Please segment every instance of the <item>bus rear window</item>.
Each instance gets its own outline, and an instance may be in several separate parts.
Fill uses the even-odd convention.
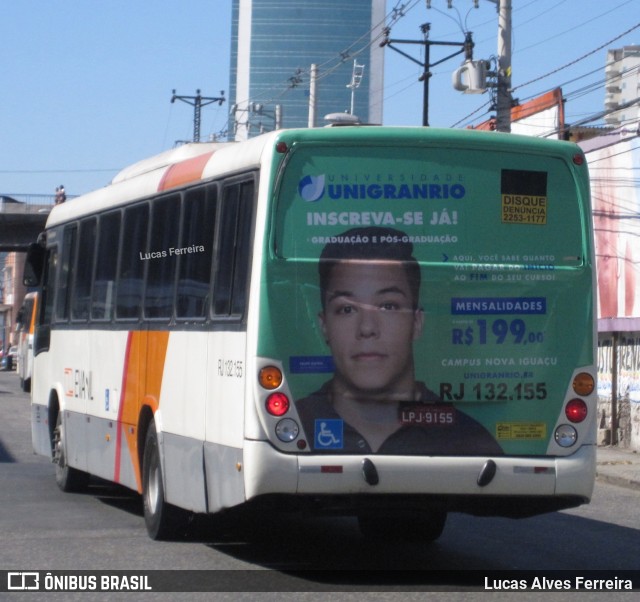
[[[512,264],[539,266],[581,265],[583,259],[584,235],[575,182],[569,169],[560,159],[537,155],[510,154],[494,151],[451,148],[388,147],[354,148],[302,147],[292,152],[280,183],[277,204],[276,255],[290,259],[318,258],[324,245],[345,236],[362,235],[369,228],[393,228],[413,243],[417,258],[421,263]],[[545,248],[540,247],[541,237],[545,238]]]
[[[492,456],[504,453],[524,455],[546,454],[555,444],[554,427],[575,367],[592,365],[592,256],[587,171],[573,166],[569,146],[513,137],[425,135],[421,142],[397,132],[388,140],[409,142],[383,146],[381,136],[359,134],[367,145],[292,143],[276,187],[272,260],[267,262],[260,356],[282,358],[287,383],[308,443],[315,453],[401,453]],[[385,439],[367,425],[386,422],[391,435]],[[382,413],[369,413],[370,404]]]

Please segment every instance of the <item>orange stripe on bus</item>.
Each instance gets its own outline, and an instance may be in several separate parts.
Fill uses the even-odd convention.
[[[215,150],[183,161],[170,166],[163,175],[158,187],[158,191],[163,191],[192,182],[196,181],[201,179],[204,168]]]
[[[29,334],[33,335],[35,331],[35,325],[37,313],[38,301],[38,295],[34,295],[34,302],[29,327]]]
[[[169,336],[168,331],[138,331],[129,333],[124,365],[121,398],[118,413],[118,427],[116,440],[116,462],[113,481],[120,482],[121,450],[124,436],[134,470],[138,492],[142,492],[141,468],[139,460],[137,431],[140,412],[143,406],[148,406],[154,414],[158,408]]]
[[[118,409],[118,415],[116,427],[116,446],[115,455],[114,482],[119,483],[120,479],[121,449],[122,431],[121,424],[121,420],[124,404],[129,362],[131,344],[133,332],[128,333],[124,362],[122,381],[120,390],[121,392],[121,396]]]

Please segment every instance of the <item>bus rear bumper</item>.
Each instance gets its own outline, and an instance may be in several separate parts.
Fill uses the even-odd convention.
[[[580,505],[590,501],[595,478],[596,446],[582,446],[571,456],[534,458],[510,456],[485,457],[397,456],[286,455],[274,450],[269,444],[253,441],[245,449],[245,483],[247,499],[273,495],[297,498],[300,503],[312,503],[318,506],[338,506],[387,505],[392,506],[414,502],[418,505],[432,505],[446,510],[482,515],[523,517]],[[258,464],[264,470],[255,470]]]

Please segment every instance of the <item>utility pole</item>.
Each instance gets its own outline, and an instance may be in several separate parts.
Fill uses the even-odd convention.
[[[498,43],[496,105],[496,130],[502,132],[511,132],[511,110],[512,106],[511,85],[511,32],[512,28],[511,17],[511,0],[493,0],[497,4],[499,16],[498,29]]]
[[[512,73],[511,60],[511,42],[512,24],[511,20],[512,6],[512,0],[488,0],[496,5],[498,16],[498,31],[497,62],[496,71],[490,75],[495,76],[495,84],[491,84],[495,91],[494,103],[492,109],[496,109],[496,131],[511,132],[511,109],[513,105],[513,100],[511,94],[511,77]],[[454,73],[453,80],[455,88],[465,92],[483,92],[484,86],[470,85],[462,81],[464,75],[470,78],[472,74],[479,75],[483,72],[477,70],[475,65],[470,63]],[[478,8],[479,0],[473,0],[474,7]],[[431,8],[431,0],[427,0],[427,8]],[[452,0],[448,0],[448,7],[452,8]],[[478,81],[473,84],[481,83]]]
[[[179,100],[191,105],[194,107],[194,127],[193,142],[200,142],[200,134],[201,112],[201,107],[217,102],[220,107],[225,100],[224,95],[224,91],[221,91],[220,97],[202,97],[200,89],[196,90],[196,96],[182,96],[176,95],[176,91],[174,88],[171,103],[175,103],[175,100]]]
[[[279,129],[282,127],[282,105],[278,104],[275,105],[274,111],[266,110],[265,106],[261,103],[254,103],[249,104],[248,113],[250,114],[247,118],[247,130],[250,134],[252,127],[257,126],[260,134],[264,133],[266,131],[271,131]],[[261,120],[256,123],[252,122],[250,115],[257,115],[261,117],[268,117],[274,119],[274,125],[272,129],[267,129]]]
[[[432,74],[430,69],[464,52],[466,60],[472,60],[473,56],[473,44],[471,31],[466,33],[464,42],[460,42],[434,41],[429,39],[430,24],[427,23],[420,26],[423,36],[423,40],[394,40],[389,38],[390,28],[384,28],[385,39],[380,44],[380,46],[387,46],[423,68],[423,73],[418,80],[423,82],[424,86],[423,97],[423,113],[422,126],[429,126],[428,114],[429,108],[429,81]],[[433,63],[430,62],[430,48],[435,45],[440,46],[456,46],[461,47],[459,50]],[[425,60],[421,61],[399,49],[391,44],[418,44],[424,46],[425,50]]]
[[[611,398],[611,430],[610,445],[615,446],[618,444],[618,426],[619,422],[618,415],[618,389],[619,359],[619,332],[614,332],[612,336],[612,360],[611,375],[612,379]]]
[[[308,124],[308,128],[314,128],[316,123],[317,99],[317,83],[318,71],[317,64],[311,64],[309,87],[309,101]]]

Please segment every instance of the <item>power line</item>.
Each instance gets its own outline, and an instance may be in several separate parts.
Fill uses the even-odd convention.
[[[429,100],[429,82],[432,75],[430,68],[458,55],[464,53],[467,61],[472,60],[473,45],[472,36],[470,32],[465,33],[465,42],[434,41],[429,38],[430,26],[428,22],[420,26],[423,36],[423,40],[390,39],[391,28],[387,27],[384,30],[385,37],[380,46],[388,47],[422,67],[423,72],[419,80],[423,81],[423,111],[422,126],[429,126],[428,116]],[[458,48],[456,51],[442,59],[432,63],[430,57],[430,48],[432,45],[439,46],[453,46]],[[420,44],[424,49],[424,59],[419,60],[393,45],[395,44]]]
[[[225,100],[223,90],[219,97],[205,97],[201,95],[200,89],[196,90],[196,96],[191,96],[177,95],[175,88],[172,95],[171,103],[174,103],[176,99],[186,103],[194,107],[194,112],[193,125],[194,129],[193,134],[193,142],[200,142],[201,109],[205,106],[216,102],[220,107]]]
[[[490,100],[478,108],[450,126],[453,128],[464,122],[466,122],[472,117],[484,108],[489,107],[489,110],[479,117],[490,114],[491,109],[490,105],[492,105],[492,101]]]
[[[583,119],[571,123],[572,127],[588,124],[636,104],[640,103],[640,99],[636,99],[622,104],[614,108],[596,112]],[[635,67],[624,70],[621,74],[610,75],[593,83],[586,87],[581,88],[575,91],[563,94],[564,99],[568,100],[578,94],[584,95],[586,89],[590,92],[599,90],[611,80],[622,76],[631,72],[635,71]],[[466,121],[476,113],[491,103],[489,101],[477,109],[452,125],[451,127],[455,127],[461,123]],[[562,88],[566,85],[589,75],[602,71],[602,69],[596,69],[566,82],[562,83],[556,86]],[[525,101],[536,98],[543,93],[538,93],[521,99]],[[547,133],[548,136],[560,133],[560,128]],[[629,122],[634,123],[635,119],[630,119]],[[612,65],[615,61],[607,64]]]
[[[551,40],[565,35],[583,26],[598,20],[607,15],[613,13],[630,2],[635,2],[638,0],[625,0],[620,4],[600,14],[579,23],[572,23],[570,28],[551,36],[537,40],[535,43],[519,50],[522,52],[541,45]],[[538,17],[543,16],[547,18],[549,14],[546,9],[538,15]],[[553,9],[557,8],[559,4],[555,4]],[[520,24],[524,25],[528,22]]]
[[[351,44],[330,58],[317,65],[318,72],[317,81],[321,81],[329,76],[349,60],[356,58],[380,40],[383,34],[383,26],[387,23],[395,24],[417,6],[422,0],[412,0],[405,2],[398,0],[392,9],[385,15],[384,19],[375,25]],[[265,105],[271,105],[277,103],[280,99],[303,81],[310,76],[310,68],[300,68],[278,88],[274,84],[270,96],[266,96],[266,91],[259,96],[235,101],[236,106],[249,106],[253,103],[259,103]],[[367,41],[362,47],[355,49],[358,43]],[[377,31],[378,35],[372,39],[372,34]]]
[[[596,48],[586,53],[570,62],[563,65],[547,73],[537,77],[529,81],[512,88],[514,90],[524,87],[550,76],[579,62],[601,50],[608,46],[617,40],[623,37],[636,29],[640,28],[640,22],[632,26],[632,27]]]
[[[605,43],[572,61],[547,73],[512,88],[513,91],[541,80],[579,62],[640,27],[640,22]],[[582,23],[574,24],[571,30],[575,29],[596,20],[604,15],[612,13],[634,0],[627,0],[607,11]],[[455,127],[468,120],[474,115],[483,109],[489,103],[485,103],[477,109],[454,123],[451,127]],[[577,98],[578,94],[583,95],[596,90],[597,83],[593,83],[593,91],[586,88],[581,89],[572,93],[565,95],[565,99],[572,97]],[[523,25],[539,17],[549,15],[546,7],[542,12],[526,21],[514,27],[515,32]],[[543,92],[538,92],[526,97],[524,100],[539,96]],[[552,38],[546,38],[534,44],[542,43]],[[560,85],[563,86],[574,81],[574,79]],[[514,50],[514,54],[523,50],[521,50]],[[488,23],[484,21],[481,25]],[[521,9],[526,7],[518,7]],[[487,40],[482,40],[481,43]],[[579,77],[585,77],[585,75]]]

